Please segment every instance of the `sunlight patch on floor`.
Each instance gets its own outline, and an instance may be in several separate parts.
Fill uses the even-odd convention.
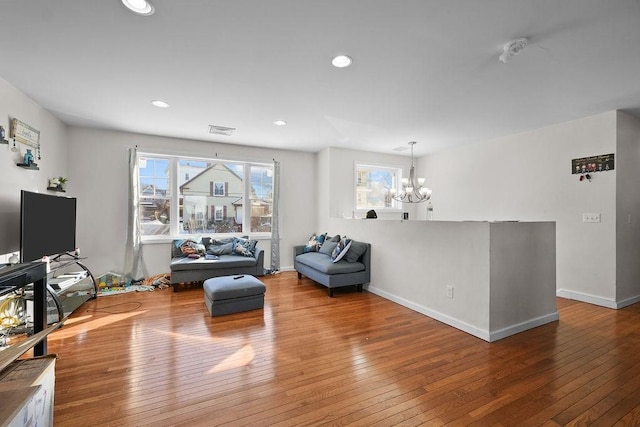
[[[71,338],[91,331],[110,324],[126,319],[146,313],[146,311],[133,312],[118,314],[114,314],[87,321],[86,320],[94,316],[83,316],[84,322],[79,323],[76,317],[72,323],[69,318],[65,323],[63,327],[49,336],[48,339],[52,341],[60,339]]]
[[[215,373],[248,365],[255,357],[255,352],[251,344],[247,344],[234,353],[229,356],[220,362],[206,373],[210,374]]]

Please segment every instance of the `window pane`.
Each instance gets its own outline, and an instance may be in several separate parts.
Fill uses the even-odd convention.
[[[140,201],[139,212],[143,235],[166,235],[170,234],[170,208],[171,198],[169,182],[169,159],[163,158],[142,157],[138,159],[139,169],[139,197]]]
[[[251,186],[250,200],[251,204],[251,232],[271,232],[272,207],[273,201],[273,168],[270,166],[255,166],[250,166]]]
[[[388,209],[396,207],[396,203],[390,196],[389,190],[393,188],[397,188],[398,178],[400,175],[400,170],[395,168],[356,164],[356,209],[362,210],[377,209]]]
[[[203,233],[233,233],[242,231],[242,213],[244,186],[243,175],[243,165],[235,163],[219,163],[181,159],[178,163],[178,176],[184,179],[179,182],[179,210],[181,226],[179,232],[184,234]]]

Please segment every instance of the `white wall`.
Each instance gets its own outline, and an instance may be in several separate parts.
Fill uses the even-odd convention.
[[[640,192],[637,187],[640,180],[640,119],[621,112],[617,112],[617,141],[616,166],[617,180],[616,197],[617,201],[616,224],[616,252],[617,256],[616,279],[616,300],[619,307],[640,301]]]
[[[366,289],[487,341],[493,341],[557,319],[555,288],[555,225],[551,223],[508,223],[378,220],[328,218],[324,225],[331,234],[346,234],[354,239],[371,244],[371,280]],[[453,298],[447,297],[447,286],[453,286]]]
[[[50,113],[45,110],[24,94],[0,78],[0,124],[5,128],[7,140],[9,136],[9,124],[11,118],[16,118],[40,131],[41,153],[41,159],[37,160],[37,151],[33,150],[39,170],[27,170],[16,166],[16,162],[21,164],[27,145],[16,143],[19,153],[11,152],[13,141],[8,145],[0,145],[0,214],[0,262],[5,262],[6,254],[19,251],[20,207],[20,189],[38,192],[45,192],[50,178],[61,176],[67,176],[67,156],[66,143],[67,127]],[[73,191],[66,194],[73,196]]]
[[[560,294],[585,300],[607,306],[614,306],[616,298],[616,171],[593,173],[593,180],[580,182],[577,175],[571,175],[571,159],[616,152],[616,111],[602,114],[427,156],[420,159],[418,169],[433,190],[434,218],[444,220],[496,220],[555,221],[557,242],[557,286]],[[602,223],[582,223],[582,213],[601,213]]]
[[[314,192],[316,179],[315,155],[311,153],[265,149],[253,147],[176,139],[102,130],[71,128],[69,132],[69,163],[70,189],[78,195],[78,226],[79,244],[83,255],[89,257],[86,264],[96,276],[108,271],[123,271],[126,234],[128,191],[128,149],[137,145],[140,151],[201,156],[214,156],[216,152],[220,158],[241,159],[270,162],[273,158],[281,162],[281,248],[280,253],[282,269],[292,268],[292,246],[304,242],[316,227],[316,201]],[[159,274],[169,272],[170,248],[169,243],[143,245],[143,260],[148,274]],[[269,267],[270,242],[264,241],[258,244],[267,252],[265,266]]]

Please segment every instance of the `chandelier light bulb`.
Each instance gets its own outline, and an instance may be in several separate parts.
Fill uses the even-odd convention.
[[[149,1],[145,0],[122,0],[122,3],[129,9],[133,12],[140,15],[147,16],[152,15],[155,10],[153,6]]]

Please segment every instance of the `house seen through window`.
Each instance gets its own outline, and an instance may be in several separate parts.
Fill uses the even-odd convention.
[[[238,233],[270,233],[273,189],[273,169],[271,164],[261,164],[213,159],[195,159],[166,156],[147,155],[138,153],[139,177],[139,214],[143,237],[151,239],[155,236],[176,236],[208,233],[213,234]]]

